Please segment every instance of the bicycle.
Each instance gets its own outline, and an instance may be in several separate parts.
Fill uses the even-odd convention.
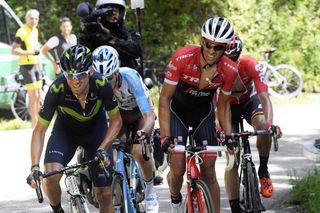
[[[284,64],[274,65],[270,64],[270,58],[271,54],[278,50],[275,48],[270,48],[270,49],[259,51],[264,54],[264,60],[260,61],[260,63],[262,66],[263,74],[269,88],[269,93],[273,96],[279,98],[292,98],[298,96],[302,92],[303,86],[303,79],[301,75],[297,69],[293,66],[288,64]]]
[[[29,100],[26,88],[23,83],[23,78],[21,74],[15,72],[14,76],[8,76],[14,78],[14,82],[4,85],[0,85],[0,93],[6,93],[11,94],[9,100],[10,98],[10,109],[14,117],[20,121],[25,122],[30,120],[29,109],[28,111]],[[43,103],[46,91],[49,86],[45,81],[41,90],[41,103]],[[6,82],[5,77],[1,77],[1,82]]]
[[[73,213],[88,213],[90,212],[87,204],[85,195],[80,191],[78,183],[78,180],[77,180],[79,176],[78,171],[79,168],[88,166],[90,164],[94,163],[98,161],[99,161],[101,166],[104,163],[100,160],[90,160],[88,161],[73,165],[64,167],[57,170],[53,171],[43,174],[43,178],[45,178],[58,174],[64,174],[66,175],[65,179],[65,183],[68,195],[68,199],[70,206],[70,211]],[[38,202],[41,203],[43,202],[43,197],[41,188],[41,184],[40,179],[36,180],[37,184],[36,193],[38,198]],[[110,178],[110,175],[104,166],[103,168],[104,174],[106,178]]]
[[[209,189],[205,182],[200,178],[200,172],[198,166],[202,161],[200,154],[207,152],[217,152],[226,151],[226,146],[207,146],[207,141],[203,141],[204,146],[195,146],[195,142],[193,138],[193,130],[189,129],[188,137],[189,141],[189,145],[186,146],[182,145],[175,145],[174,152],[186,152],[186,163],[187,185],[187,193],[183,204],[185,213],[197,213],[195,212],[204,213],[210,213],[214,212],[213,200]],[[227,171],[232,169],[234,161],[233,155],[231,155],[225,169]],[[178,142],[181,137],[182,136],[178,136]]]
[[[128,212],[132,213],[145,212],[144,209],[143,202],[145,198],[145,184],[140,173],[139,168],[136,162],[131,154],[127,153],[124,149],[124,145],[126,145],[126,142],[121,142],[120,140],[116,140],[112,145],[116,151],[115,172],[112,185],[113,187],[113,195],[115,208],[115,212],[119,212],[124,213]]]
[[[266,210],[262,203],[261,197],[259,191],[259,186],[257,174],[252,158],[251,150],[249,141],[249,137],[255,136],[270,135],[269,129],[264,130],[244,131],[243,122],[243,116],[239,123],[240,129],[240,133],[232,133],[231,136],[233,137],[236,144],[239,143],[242,151],[240,166],[240,182],[241,186],[240,191],[240,201],[243,208],[245,212],[252,213],[257,213]],[[275,134],[275,130],[273,130],[272,136],[273,140],[274,150],[278,152],[278,145],[277,138]],[[236,158],[236,163],[238,163],[237,160]]]

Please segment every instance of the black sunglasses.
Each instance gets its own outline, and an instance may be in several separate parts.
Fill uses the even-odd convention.
[[[225,51],[226,47],[225,45],[218,45],[210,44],[209,42],[205,41],[203,43],[206,48],[209,49],[213,49],[215,51]]]

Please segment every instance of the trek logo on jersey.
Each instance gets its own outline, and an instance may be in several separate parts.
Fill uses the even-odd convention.
[[[182,78],[187,81],[190,82],[195,83],[199,83],[199,78],[191,76],[189,76],[185,74],[183,74]]]
[[[237,67],[233,66],[230,64],[226,62],[224,62],[224,65],[236,72],[237,72],[238,68],[237,70]]]
[[[179,61],[186,58],[191,57],[195,54],[184,54],[186,55],[182,55],[176,58],[176,61]]]
[[[198,91],[192,88],[189,88],[183,92],[188,93],[191,95],[199,97],[206,97],[210,95],[210,92]]]

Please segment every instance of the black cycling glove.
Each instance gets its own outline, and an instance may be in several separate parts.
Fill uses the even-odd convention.
[[[174,140],[175,138],[171,136],[165,136],[161,138],[161,148],[162,152],[167,153],[168,153],[168,149],[173,143],[174,145]]]

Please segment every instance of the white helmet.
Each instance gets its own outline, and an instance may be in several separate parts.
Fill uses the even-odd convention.
[[[230,22],[225,18],[220,17],[216,17],[214,18],[210,18],[203,24],[201,32],[202,37],[203,37],[211,41],[216,42],[229,44],[232,40],[234,36],[234,31],[232,26]]]
[[[108,4],[114,4],[122,6],[125,10],[125,1],[123,0],[97,0],[96,4],[96,8],[98,8],[103,5]]]
[[[119,68],[119,59],[118,53],[113,47],[105,45],[104,45],[95,49],[92,54],[93,56],[93,67],[94,71],[101,73],[108,77],[115,73]]]

